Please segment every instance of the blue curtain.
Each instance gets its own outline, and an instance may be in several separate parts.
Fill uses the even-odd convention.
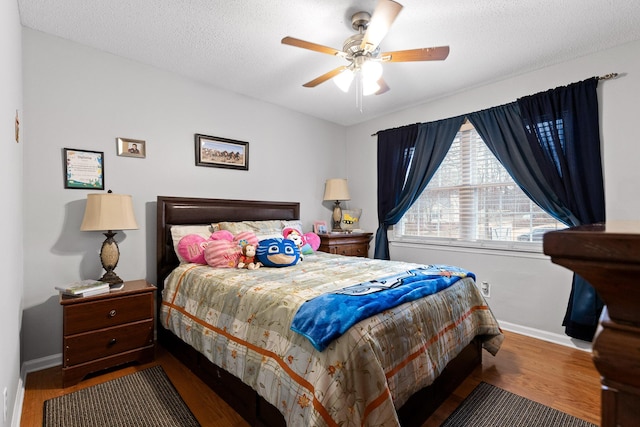
[[[387,231],[388,227],[397,223],[420,195],[431,179],[447,153],[464,119],[463,115],[453,118],[378,132],[378,212],[379,226],[377,231],[374,258],[390,260]],[[416,130],[418,135],[413,135]]]
[[[594,78],[516,100],[520,110],[527,140],[537,164],[549,185],[550,190],[557,196],[565,211],[571,214],[563,222],[568,225],[575,225],[605,222],[605,203],[602,167],[597,92],[598,79]],[[596,330],[603,303],[591,285],[578,275],[574,275],[570,299],[563,323],[567,335],[581,339],[591,341]]]
[[[525,193],[532,200],[546,212],[565,224],[572,224],[576,219],[569,210],[564,208],[562,203],[550,187],[542,171],[536,162],[532,161],[534,157],[530,146],[526,143],[527,139],[518,105],[514,102],[505,105],[469,114],[467,117],[490,150],[505,168],[514,180]]]
[[[570,226],[604,221],[604,195],[600,148],[597,95],[597,79],[592,79],[523,98],[513,103],[470,114],[469,119],[489,148],[527,195],[544,210],[566,225]],[[592,340],[603,304],[594,289],[578,275],[574,275],[571,294],[563,324],[567,335],[587,341]]]

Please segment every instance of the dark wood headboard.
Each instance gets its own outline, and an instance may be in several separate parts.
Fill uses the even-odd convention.
[[[206,224],[223,221],[264,220],[280,219],[285,220],[300,219],[299,202],[252,201],[242,200],[214,199],[157,196],[157,286],[160,291],[163,287],[164,281],[167,276],[179,263],[173,248],[170,229],[173,225]]]

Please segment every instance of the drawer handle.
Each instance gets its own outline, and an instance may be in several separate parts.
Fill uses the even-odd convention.
[[[108,345],[111,346],[115,345],[117,343],[117,339],[116,338],[112,338],[109,342]]]
[[[112,318],[116,316],[117,313],[115,309],[113,309],[109,311],[108,316]]]

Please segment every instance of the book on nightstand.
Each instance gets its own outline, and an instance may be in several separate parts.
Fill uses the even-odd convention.
[[[64,286],[58,286],[54,287],[64,295],[74,297],[83,297],[107,293],[110,291],[109,283],[90,279],[80,281]]]

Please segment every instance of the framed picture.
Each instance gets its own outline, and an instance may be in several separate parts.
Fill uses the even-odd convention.
[[[199,134],[195,134],[195,144],[196,166],[202,166],[244,170],[248,170],[249,166],[249,143],[240,141]]]
[[[118,156],[134,157],[141,158],[146,158],[146,143],[144,140],[140,140],[123,138],[116,138],[117,146],[117,152]]]
[[[102,152],[64,148],[64,188],[71,189],[95,189],[104,190],[104,153]]]
[[[314,233],[319,234],[327,234],[328,230],[327,225],[325,221],[315,221],[313,225],[313,227]]]

